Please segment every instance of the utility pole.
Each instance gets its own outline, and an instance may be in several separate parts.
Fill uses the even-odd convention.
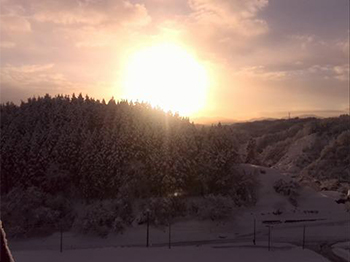
[[[272,226],[268,225],[267,228],[268,226],[268,251],[272,250],[271,249],[271,230]]]
[[[256,245],[256,220],[254,217],[254,233],[253,244]]]
[[[304,224],[303,229],[303,235],[302,248],[305,249],[305,233],[306,227]]]
[[[60,227],[60,253],[64,252],[63,251],[63,233],[62,224]]]
[[[169,237],[168,248],[171,249],[171,219],[169,216],[169,223],[168,221],[169,225]]]
[[[147,212],[147,227],[146,242],[146,247],[149,247],[149,212],[150,214],[149,210],[145,211]]]
[[[271,228],[269,225],[268,229],[269,227],[268,241],[268,250],[270,251],[271,246],[270,242],[271,244]]]

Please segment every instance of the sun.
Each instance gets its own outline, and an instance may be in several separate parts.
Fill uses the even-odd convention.
[[[167,111],[177,112],[181,115],[185,116],[189,116],[197,112],[204,107],[206,100],[208,85],[208,79],[205,67],[199,63],[197,59],[184,48],[179,45],[168,43],[163,43],[155,45],[149,46],[132,53],[127,59],[122,76],[123,98],[130,100],[147,102],[154,106],[158,106]]]

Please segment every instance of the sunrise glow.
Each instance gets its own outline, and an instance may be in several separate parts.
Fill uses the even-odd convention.
[[[164,109],[179,113],[188,116],[198,111],[205,106],[208,87],[208,78],[206,70],[195,57],[179,45],[168,43],[153,45],[136,51],[127,58],[122,78],[123,94],[123,98],[135,101],[135,100],[147,102],[154,106],[158,106]]]

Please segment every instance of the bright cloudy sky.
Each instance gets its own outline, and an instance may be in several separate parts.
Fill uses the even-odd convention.
[[[348,106],[349,64],[349,0],[143,0],[32,0],[1,0],[1,102],[12,101],[17,103],[33,95],[82,93],[100,99],[121,98],[120,82],[126,55],[145,45],[159,41],[170,41],[186,47],[207,70],[210,84],[207,93],[206,105],[194,115],[198,117],[241,119],[272,116],[290,111],[297,112],[345,111]]]

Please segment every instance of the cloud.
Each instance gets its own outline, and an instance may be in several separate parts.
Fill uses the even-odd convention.
[[[56,24],[67,25],[81,24],[82,25],[95,25],[115,23],[128,24],[144,25],[150,22],[150,18],[144,5],[138,4],[133,4],[128,1],[114,1],[110,0],[96,1],[72,1],[68,0],[54,1],[35,1],[32,6],[33,10],[35,10],[33,17],[36,21],[43,22],[51,22]]]
[[[0,0],[0,6],[1,6],[0,10],[0,14],[2,15],[21,16],[25,15],[26,12],[24,7],[22,5],[21,1],[11,0]]]
[[[309,76],[313,77],[318,76],[323,78],[327,80],[332,79],[342,81],[348,81],[349,79],[349,66],[348,64],[338,65],[332,65],[328,64],[324,65],[319,65],[317,64],[310,67],[303,71],[304,72],[309,74]]]
[[[341,81],[349,81],[349,64],[343,64],[345,65],[335,66],[333,69],[335,73],[335,78]]]
[[[1,33],[26,33],[31,32],[31,25],[27,19],[23,17],[15,15],[1,15],[0,18],[0,27]]]
[[[35,65],[24,65],[18,66],[6,65],[0,69],[4,72],[8,72],[8,73],[12,72],[23,73],[33,73],[37,72],[46,71],[54,67],[54,64],[49,64],[39,65],[33,64]]]
[[[301,40],[299,41],[306,43],[311,43],[315,41],[315,36],[313,35],[307,35],[297,34],[295,35],[291,35],[287,36],[291,39]]]
[[[268,5],[268,0],[245,0],[247,1],[233,0],[230,1],[226,0],[189,0],[189,4],[193,11],[191,15],[192,17],[197,23],[212,26],[226,27],[231,31],[233,31],[238,34],[249,36],[262,34],[268,31],[268,27],[266,21],[257,18],[257,14]]]
[[[231,15],[235,16],[236,21],[238,19],[251,18],[255,16],[259,11],[268,5],[268,0],[249,0],[245,1],[235,0],[189,0],[189,4],[191,8],[197,11],[202,14],[207,14],[209,13],[220,16],[229,20],[233,19],[235,18],[229,17]]]
[[[7,49],[14,48],[16,45],[16,43],[9,41],[1,41],[0,44],[0,48],[3,49]]]
[[[345,40],[338,40],[335,45],[338,48],[343,52],[344,52],[345,55],[349,56],[349,49],[350,51],[349,43],[349,39]]]
[[[62,74],[58,73],[53,70],[54,66],[53,64],[46,64],[40,65],[35,64],[31,65],[24,65],[18,66],[10,65],[6,65],[2,67],[0,73],[2,88],[5,93],[14,88],[16,89],[29,90],[35,94],[36,92],[41,93],[45,92],[56,91],[69,90],[73,85],[73,83],[67,80]]]
[[[293,41],[295,41],[299,44],[300,44],[301,49],[304,50],[311,45],[314,45],[316,42],[315,35],[306,35],[299,34],[295,35],[290,35],[287,37]]]
[[[330,79],[342,81],[349,81],[349,64],[339,65],[332,65],[328,64],[322,65],[316,64],[311,66],[307,66],[298,63],[299,67],[295,68],[287,68],[283,70],[279,70],[268,68],[264,66],[253,66],[243,67],[235,70],[234,77],[247,78],[247,79],[267,81],[292,81],[296,79],[299,80],[305,80],[318,78],[321,79],[330,80]]]
[[[266,81],[274,81],[283,80],[287,78],[288,76],[288,72],[284,71],[271,71],[267,70],[264,66],[252,66],[250,67],[244,67],[237,70],[234,74],[236,77],[251,78],[258,79]]]

